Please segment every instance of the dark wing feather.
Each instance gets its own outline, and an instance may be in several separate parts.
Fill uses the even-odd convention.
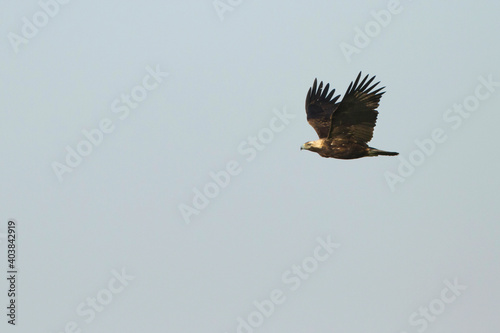
[[[333,97],[335,90],[334,88],[329,94],[329,83],[323,88],[323,82],[320,82],[319,87],[317,84],[317,79],[315,79],[313,85],[308,92],[305,105],[308,123],[314,128],[320,138],[327,138],[331,124],[331,115],[337,106],[336,102],[340,96],[340,95]]]
[[[360,83],[361,71],[355,81],[350,84],[342,100],[333,114],[331,118],[331,126],[329,130],[328,138],[334,138],[338,136],[342,136],[350,138],[357,141],[369,142],[373,135],[373,130],[376,123],[378,112],[376,109],[379,105],[380,98],[385,93],[380,91],[385,87],[372,91],[380,82],[370,85],[375,78],[375,76],[368,80],[368,74]]]

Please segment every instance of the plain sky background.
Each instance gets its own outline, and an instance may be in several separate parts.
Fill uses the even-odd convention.
[[[356,32],[374,19],[371,11],[387,10],[388,1],[243,1],[220,19],[211,1],[70,1],[16,52],[9,41],[9,33],[22,35],[23,17],[30,19],[41,9],[37,1],[1,2],[0,156],[0,233],[5,234],[8,219],[18,221],[18,324],[15,329],[6,323],[7,281],[0,282],[1,332],[63,332],[66,323],[74,321],[83,332],[237,332],[237,317],[247,318],[255,309],[254,302],[267,299],[273,289],[282,290],[286,299],[254,332],[408,332],[420,332],[422,326],[409,323],[411,314],[432,303],[437,307],[447,279],[468,287],[429,324],[425,332],[497,332],[500,328],[499,157],[497,143],[500,94],[499,86],[455,130],[443,117],[449,109],[474,94],[481,76],[500,83],[499,4],[493,1],[401,1],[402,11],[348,62],[339,45],[344,42],[353,45]],[[370,146],[400,152],[400,156],[344,160],[324,159],[298,147],[317,136],[306,122],[303,101],[315,77],[329,83],[342,95],[360,70],[375,76],[387,87],[380,104],[378,122]],[[81,130],[95,128],[108,117],[116,128],[70,173],[64,174],[60,183],[52,168],[53,161],[64,163],[67,145],[74,149],[84,137]],[[178,207],[192,204],[195,191],[211,182],[210,173],[222,170],[230,160],[238,162],[242,171],[187,224]],[[447,139],[392,191],[385,178],[386,171],[397,174],[400,163],[418,149],[415,140],[430,139],[435,128],[442,128]],[[148,66],[170,73],[123,121],[111,110],[113,101],[142,83]],[[342,244],[293,292],[281,275],[314,254],[318,236]],[[89,297],[103,296],[115,270],[123,270],[135,277],[89,324],[75,309]],[[296,116],[249,162],[237,147],[269,126],[276,111],[283,110]],[[6,266],[6,238],[1,238],[0,267]]]

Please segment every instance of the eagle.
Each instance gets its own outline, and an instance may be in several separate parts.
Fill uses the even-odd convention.
[[[341,159],[355,159],[367,156],[376,156],[380,155],[395,156],[398,152],[391,152],[369,147],[367,143],[372,139],[378,113],[377,109],[381,96],[386,92],[382,91],[385,87],[374,89],[380,82],[371,85],[376,76],[374,76],[368,80],[369,75],[365,76],[360,83],[361,71],[354,82],[350,84],[341,102],[336,103],[340,95],[334,97],[335,89],[329,91],[330,83],[323,88],[323,81],[317,86],[317,78],[307,93],[305,105],[308,123],[312,126],[319,136],[318,140],[306,142],[301,146],[301,150],[307,150],[318,153],[321,157]]]

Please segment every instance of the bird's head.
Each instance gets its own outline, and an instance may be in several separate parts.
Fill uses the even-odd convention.
[[[317,150],[321,148],[321,142],[318,142],[319,140],[315,141],[310,141],[303,144],[300,149],[303,150],[309,150],[313,151]]]

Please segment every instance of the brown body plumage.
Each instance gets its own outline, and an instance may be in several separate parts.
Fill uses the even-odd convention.
[[[366,144],[371,140],[378,113],[377,109],[381,97],[384,92],[380,91],[385,87],[372,91],[380,82],[370,85],[375,76],[368,80],[368,74],[360,83],[361,71],[355,81],[350,84],[341,102],[336,103],[340,95],[334,96],[335,88],[329,94],[329,83],[323,88],[323,81],[317,86],[317,79],[309,90],[306,99],[307,122],[316,130],[320,140],[306,142],[301,148],[315,152],[322,156],[340,159],[352,159],[370,156],[386,155],[393,156],[399,154],[395,152],[389,152],[370,147]]]

